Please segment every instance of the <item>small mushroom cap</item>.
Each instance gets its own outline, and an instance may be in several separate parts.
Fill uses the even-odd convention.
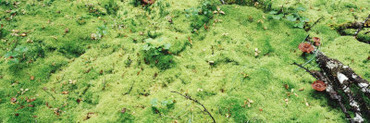
[[[14,97],[12,99],[11,97],[11,102],[14,103],[18,100]]]
[[[321,43],[320,42],[320,38],[316,37],[313,37],[312,39],[314,42],[315,46],[319,46]]]
[[[143,0],[141,1],[145,4],[154,4],[155,2],[155,0]]]
[[[307,43],[303,43],[299,44],[299,49],[303,52],[307,53],[311,53],[314,49],[314,48],[311,44]]]
[[[314,37],[311,39],[315,42],[320,42],[320,38],[318,37]]]
[[[323,81],[319,80],[318,80],[313,83],[312,84],[312,88],[318,91],[324,91],[326,89],[326,85]]]

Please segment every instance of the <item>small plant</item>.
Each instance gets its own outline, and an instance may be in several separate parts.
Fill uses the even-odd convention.
[[[85,6],[87,7],[88,11],[91,15],[96,16],[106,15],[106,10],[103,10],[105,9],[99,6],[97,6],[93,4],[86,4]]]
[[[283,18],[284,17],[289,21],[295,22],[294,27],[300,28],[304,28],[305,24],[310,21],[309,20],[309,19],[305,17],[299,15],[299,12],[303,11],[307,10],[306,9],[302,7],[298,7],[298,8],[293,11],[293,12],[289,14],[290,13],[282,13],[282,11],[270,11],[269,14],[271,14],[273,19],[279,20]]]
[[[151,63],[155,63],[156,66],[162,69],[165,69],[170,67],[172,62],[173,57],[169,51],[171,45],[172,44],[163,42],[163,39],[161,38],[155,40],[155,39],[150,38],[145,40],[146,43],[144,44],[143,49],[145,55],[144,58],[145,63],[149,64]]]
[[[28,49],[28,48],[23,46],[19,46],[17,47],[12,51],[7,52],[4,56],[8,61],[8,64],[18,64],[23,57],[26,53]]]
[[[195,8],[186,9],[185,11],[186,13],[186,17],[191,19],[192,23],[191,22],[191,27],[196,30],[200,29],[202,27],[206,24],[212,19],[214,15],[213,16],[213,11],[219,12],[221,10],[217,11],[215,4],[212,4],[214,3],[208,1],[204,1],[199,7]]]
[[[119,7],[115,1],[116,0],[109,0],[109,1],[104,3],[104,7],[106,10],[107,14],[109,14],[116,15],[116,14],[119,9]]]
[[[156,114],[160,114],[169,112],[169,109],[173,109],[174,107],[175,102],[172,100],[166,100],[160,101],[156,98],[155,98],[151,100],[152,111]]]
[[[97,32],[96,33],[92,33],[90,36],[92,40],[100,40],[103,36],[107,34],[107,29],[106,25],[101,25],[103,26],[99,26],[97,29]]]

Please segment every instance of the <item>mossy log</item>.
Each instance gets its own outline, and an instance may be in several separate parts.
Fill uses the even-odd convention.
[[[355,37],[358,41],[370,44],[370,35],[367,34],[370,32],[360,33],[364,28],[370,28],[370,19],[369,21],[370,15],[368,15],[368,17],[362,22],[349,22],[337,25],[332,25],[332,27],[336,30],[342,35],[351,35],[355,36]],[[347,31],[351,29],[355,29],[357,31]]]
[[[326,83],[326,91],[332,100],[335,100],[342,110],[349,122],[354,123],[360,123],[370,119],[370,110],[369,106],[370,102],[369,103],[370,95],[370,86],[368,81],[364,79],[353,71],[350,67],[345,65],[338,60],[327,57],[325,54],[315,48],[317,53],[316,58],[316,62],[318,63],[321,70],[319,71],[311,71],[299,64],[295,63],[294,64],[304,69],[309,73],[315,78],[322,81]],[[349,111],[352,111],[353,117],[351,116]],[[351,107],[348,111],[346,107]]]

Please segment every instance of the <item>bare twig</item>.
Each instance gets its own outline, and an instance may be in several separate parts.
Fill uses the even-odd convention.
[[[125,95],[130,94],[131,90],[132,91],[134,84],[134,83],[133,81],[129,89],[126,93],[122,94]]]
[[[41,89],[44,91],[48,94],[55,100],[55,97],[49,92],[45,90],[47,89]]]
[[[308,69],[299,64],[298,64],[295,62],[292,64],[295,65],[303,69],[307,72],[312,76],[317,79],[320,79],[317,75]]]
[[[357,36],[359,32],[363,29],[365,23],[369,20],[370,16],[370,13],[368,16],[364,21],[364,22],[361,23],[359,28],[358,29],[354,34],[355,38]]]
[[[103,86],[102,90],[105,90],[106,86],[106,82],[104,77],[103,82]]]
[[[207,112],[210,117],[212,118],[213,122],[213,123],[217,123],[216,122],[214,118],[211,114],[206,108],[206,107],[197,100],[190,97],[191,96],[181,94],[181,93],[174,91],[172,91],[170,92],[178,94],[186,98],[187,99],[192,101],[202,106],[205,112]]]
[[[311,30],[313,26],[314,27],[323,17],[321,17],[315,21],[314,24],[313,24],[308,28],[305,30],[307,32]]]

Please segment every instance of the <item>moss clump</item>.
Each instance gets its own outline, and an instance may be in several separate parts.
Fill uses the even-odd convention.
[[[157,39],[152,39],[150,38],[145,40],[146,44],[143,45],[144,57],[144,62],[147,64],[154,64],[161,69],[165,69],[170,68],[173,63],[173,57],[169,51],[169,50],[171,47],[171,43],[162,43],[164,42],[163,40],[165,39],[161,38]]]

